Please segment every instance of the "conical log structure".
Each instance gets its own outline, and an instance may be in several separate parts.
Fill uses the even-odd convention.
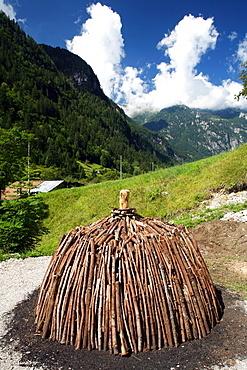
[[[157,349],[169,346],[175,346],[188,340],[201,338],[207,335],[220,319],[221,309],[210,275],[193,237],[184,226],[174,226],[156,219],[144,218],[136,214],[134,209],[129,208],[124,210],[114,209],[109,217],[101,219],[85,228],[79,227],[64,235],[51,260],[40,289],[35,311],[37,331],[43,336],[66,344],[74,345],[76,349],[82,348],[103,350],[124,355],[131,351],[135,353],[146,350]]]

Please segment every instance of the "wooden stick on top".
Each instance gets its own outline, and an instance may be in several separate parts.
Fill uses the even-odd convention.
[[[129,195],[130,191],[126,189],[124,189],[120,191],[120,209],[124,209],[128,208]]]

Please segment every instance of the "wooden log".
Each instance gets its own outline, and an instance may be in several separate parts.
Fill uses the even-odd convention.
[[[120,297],[121,312],[123,323],[123,327],[126,333],[127,337],[127,339],[124,338],[124,347],[122,348],[121,349],[121,354],[123,355],[127,355],[128,353],[128,348],[127,341],[130,344],[132,351],[133,349],[130,332],[129,327],[127,323],[126,316],[126,308],[124,305],[124,295],[125,291],[124,286],[124,282],[123,280],[122,291]],[[123,339],[121,339],[121,343],[123,340]]]
[[[136,322],[137,340],[137,346],[138,352],[142,351],[142,337],[141,320],[141,316],[140,307],[138,303],[138,296],[136,288],[135,290],[136,282],[136,278],[134,274],[133,273],[132,264],[130,264],[126,253],[126,250],[124,249],[125,258],[127,271],[128,281],[130,288],[130,290],[132,297],[134,305],[134,310]]]
[[[117,354],[119,353],[118,348],[117,336],[116,319],[116,286],[115,271],[116,261],[115,256],[112,256],[112,285],[111,308],[111,324],[112,344],[113,353]]]
[[[124,314],[123,319],[124,317],[125,330],[127,334],[128,338],[128,343],[131,349],[134,353],[137,353],[137,349],[135,339],[133,320],[133,316],[132,313],[134,309],[132,305],[132,300],[130,299],[129,288],[127,273],[126,268],[125,255],[123,254],[121,255],[122,263],[122,269],[123,291],[123,296],[122,307]]]
[[[149,321],[148,304],[147,299],[148,295],[147,288],[147,276],[145,272],[144,271],[145,266],[144,268],[143,262],[145,257],[143,257],[143,252],[144,252],[139,244],[138,245],[136,244],[135,246],[137,250],[137,258],[139,262],[139,266],[137,271],[139,271],[138,278],[141,289],[142,298],[144,311],[144,316],[143,327],[145,323],[145,328],[146,334],[145,332],[146,340],[146,350],[150,350],[151,349],[150,342],[150,325]]]
[[[120,282],[118,280],[116,283],[116,312],[119,324],[119,334],[121,346],[121,350],[120,352],[122,356],[126,356],[128,354],[127,347],[126,343],[124,330],[123,317],[121,301],[122,301],[121,296]]]
[[[106,350],[111,347],[111,344],[109,336],[109,325],[110,307],[111,288],[111,284],[109,284],[107,285],[106,294],[106,304],[104,324],[104,343],[103,347],[104,351],[108,351]]]
[[[87,285],[85,301],[85,322],[83,338],[82,347],[85,348],[89,342],[88,341],[88,330],[91,330],[88,328],[89,314],[89,309],[91,297],[92,289],[93,273],[94,269],[95,255],[95,245],[93,241],[91,239],[90,244],[91,249],[90,262],[89,273]]]

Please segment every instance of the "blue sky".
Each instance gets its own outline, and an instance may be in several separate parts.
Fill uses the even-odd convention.
[[[140,0],[109,0],[98,2],[79,0],[0,0],[0,9],[4,10],[11,18],[15,18],[26,33],[34,38],[37,42],[66,48],[79,55],[92,66],[99,79],[103,89],[108,96],[123,106],[127,113],[131,115],[145,109],[157,110],[175,104],[185,104],[191,107],[219,109],[236,106],[247,110],[246,98],[238,102],[233,97],[242,89],[239,80],[240,64],[247,59],[247,0],[209,0],[205,1],[191,0],[154,0],[150,1]]]

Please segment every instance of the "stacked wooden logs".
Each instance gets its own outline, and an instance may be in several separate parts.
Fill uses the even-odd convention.
[[[52,259],[42,282],[35,310],[37,331],[43,336],[62,343],[74,345],[76,349],[85,348],[102,350],[124,355],[128,353],[174,346],[186,341],[201,338],[207,335],[220,319],[221,310],[211,278],[193,237],[184,226],[174,226],[156,219],[144,218],[136,214],[135,209],[129,208],[124,210],[114,209],[109,217],[101,219],[85,228],[79,227],[64,235]]]

